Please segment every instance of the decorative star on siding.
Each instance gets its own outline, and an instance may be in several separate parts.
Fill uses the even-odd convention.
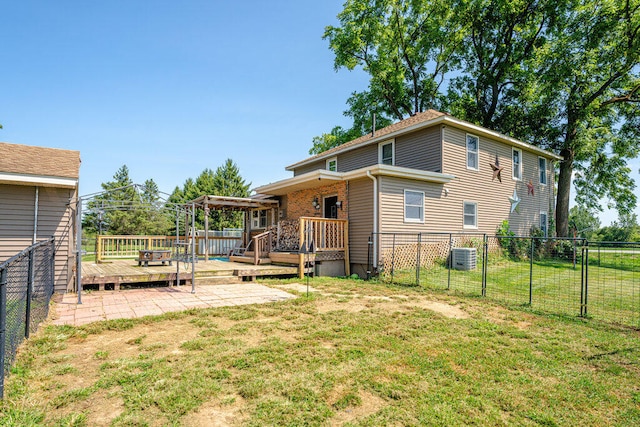
[[[527,185],[527,189],[528,195],[534,196],[534,186],[531,180],[530,179],[529,183],[525,184]]]
[[[504,168],[505,167],[500,167],[498,156],[496,153],[495,163],[490,163],[490,165],[493,171],[493,173],[492,182],[497,177],[500,183],[501,181],[502,183],[501,177],[501,173]]]
[[[513,194],[510,198],[509,196],[509,199],[511,203],[511,213],[515,212],[519,212],[518,207],[520,200],[515,189],[514,190]]]

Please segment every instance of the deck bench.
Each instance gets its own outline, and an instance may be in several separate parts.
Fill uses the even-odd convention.
[[[138,260],[138,266],[144,265],[144,267],[148,267],[150,262],[161,262],[164,266],[167,261],[168,265],[172,265],[171,250],[140,250]]]

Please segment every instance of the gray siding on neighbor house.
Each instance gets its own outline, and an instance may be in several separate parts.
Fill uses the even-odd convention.
[[[74,233],[72,213],[68,203],[75,194],[75,190],[49,187],[38,187],[38,198],[37,241],[55,236],[56,256],[55,263],[56,269],[55,292],[63,292],[71,288],[72,274],[74,258],[73,253],[73,237]],[[35,207],[35,187],[31,186],[5,185],[0,185],[0,260],[5,260],[31,245],[34,231]]]
[[[512,146],[504,143],[480,136],[479,141],[479,171],[468,169],[466,165],[466,138],[467,132],[447,125],[444,132],[443,155],[443,173],[454,174],[457,178],[444,186],[450,191],[447,197],[451,202],[443,205],[446,215],[454,219],[452,231],[476,231],[484,233],[493,234],[504,219],[508,219],[511,228],[515,233],[528,235],[531,225],[539,226],[540,211],[550,212],[550,205],[553,206],[553,192],[552,173],[548,173],[549,184],[545,186],[538,183],[538,154],[522,150],[523,157],[522,161],[523,167],[522,180],[513,180]],[[478,229],[463,228],[463,217],[462,213],[464,201],[477,202]],[[492,181],[493,172],[490,164],[495,162],[496,154],[499,159],[500,166],[504,168],[502,172],[502,183],[496,179]],[[510,213],[511,205],[509,199],[515,189],[520,200],[519,212]],[[529,195],[526,186],[530,179],[534,186],[534,195]],[[547,169],[552,170],[551,160],[547,158]]]
[[[348,205],[350,259],[350,264],[366,264],[368,261],[368,240],[373,230],[373,181],[368,178],[348,181],[348,188],[349,200]]]
[[[395,139],[395,166],[404,167],[435,172],[441,172],[442,168],[442,134],[440,126],[434,126],[427,129],[417,131],[410,134],[400,136]]]

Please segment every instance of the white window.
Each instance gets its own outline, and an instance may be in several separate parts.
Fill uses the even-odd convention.
[[[408,190],[404,190],[404,222],[411,222],[424,223],[424,192]]]
[[[388,141],[379,144],[379,164],[393,165],[395,164],[394,141]]]
[[[539,158],[539,182],[542,186],[547,184],[547,165],[546,158],[540,157]]]
[[[252,229],[257,229],[266,228],[267,224],[267,210],[253,210],[252,213],[252,220],[251,225]]]
[[[327,170],[337,172],[337,159],[338,158],[334,157],[329,159],[326,161],[326,168]]]
[[[473,135],[467,134],[466,137],[467,162],[467,169],[479,170],[479,161],[478,157],[479,149],[479,138]]]
[[[477,202],[468,202],[466,201],[462,204],[464,205],[463,210],[463,228],[477,228]]]
[[[548,237],[548,216],[546,211],[541,211],[540,214],[540,229],[543,233],[543,237]]]
[[[513,179],[517,180],[521,180],[522,178],[522,151],[519,149],[513,148],[512,154],[513,164]]]

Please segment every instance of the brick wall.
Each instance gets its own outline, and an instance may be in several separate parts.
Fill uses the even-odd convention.
[[[323,197],[338,195],[338,201],[342,203],[342,209],[337,209],[338,219],[347,219],[348,208],[347,203],[347,189],[346,182],[339,182],[330,185],[304,190],[294,192],[287,194],[286,209],[286,219],[296,219],[302,216],[323,218]],[[311,203],[316,197],[320,205],[320,209],[315,209]]]

